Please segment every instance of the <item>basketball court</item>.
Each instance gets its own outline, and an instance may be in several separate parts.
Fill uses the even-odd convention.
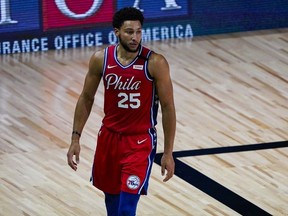
[[[159,158],[163,149],[163,136],[161,122],[161,110],[158,119],[158,153],[152,172],[148,195],[139,199],[138,216],[149,216],[258,215],[288,215],[288,59],[288,28],[279,29],[194,37],[193,39],[156,41],[143,44],[158,52],[164,54],[169,63],[174,86],[174,92],[177,115],[177,131],[174,152],[176,164],[176,174],[170,181],[163,183],[159,164]],[[88,61],[93,52],[104,47],[93,47],[7,55],[0,56],[0,188],[0,216],[35,216],[40,215],[59,216],[106,215],[103,193],[93,187],[89,181],[96,140],[96,134],[101,124],[103,101],[103,85],[99,87],[91,114],[81,137],[82,148],[78,170],[74,172],[67,164],[66,155],[70,142],[74,109],[80,92],[88,66]]]

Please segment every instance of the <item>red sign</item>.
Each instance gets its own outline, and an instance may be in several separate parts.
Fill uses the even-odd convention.
[[[67,27],[76,27],[81,25],[90,26],[97,24],[111,22],[115,10],[114,7],[113,0],[60,0],[43,0],[43,27],[45,31],[52,29]]]

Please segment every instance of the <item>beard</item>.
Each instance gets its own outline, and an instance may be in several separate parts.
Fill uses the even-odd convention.
[[[119,35],[119,42],[124,49],[128,52],[130,52],[135,53],[139,51],[141,44],[141,40],[138,46],[135,50],[129,48],[129,46],[127,44],[123,43],[123,41]]]

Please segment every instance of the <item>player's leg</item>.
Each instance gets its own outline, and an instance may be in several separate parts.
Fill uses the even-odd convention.
[[[103,125],[98,134],[97,144],[92,171],[92,179],[93,185],[103,192],[110,194],[120,194],[121,188],[121,166],[119,160],[119,149],[114,146],[118,146],[119,138],[118,134],[110,131],[106,128]]]
[[[135,216],[136,214],[137,205],[140,197],[140,194],[133,194],[125,192],[122,191],[120,194],[119,211],[119,216]]]
[[[152,166],[156,151],[156,143],[157,145],[156,132],[152,129],[146,134],[142,134],[131,136],[125,136],[123,141],[121,149],[126,148],[125,155],[120,161],[122,165],[121,188],[119,208],[119,215],[124,216],[135,216],[138,202],[141,194],[147,194],[148,184]]]
[[[125,156],[120,161],[122,169],[121,180],[121,191],[133,194],[140,194],[145,195],[147,194],[148,186],[149,181],[152,167],[156,152],[157,139],[156,137],[157,135],[155,129],[150,129],[148,134],[140,134],[132,136],[125,136],[125,142],[121,143],[122,144],[121,148],[126,148]]]
[[[110,131],[106,127],[102,126],[98,134],[97,144],[92,171],[92,179],[93,185],[105,193],[105,204],[108,216],[118,216],[119,202],[120,198],[121,184],[121,167],[119,161],[119,148],[115,148],[115,146],[118,146],[119,138],[118,134]]]
[[[104,192],[105,196],[105,203],[107,212],[107,216],[118,216],[119,214],[118,210],[119,208],[120,195],[119,194],[117,195],[105,193]]]

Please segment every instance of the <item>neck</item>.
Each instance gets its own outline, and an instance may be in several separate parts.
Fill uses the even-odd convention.
[[[130,52],[123,48],[123,47],[120,43],[117,47],[117,57],[118,59],[126,62],[127,60],[128,62],[132,60],[139,54],[139,50],[138,50],[135,52]]]

